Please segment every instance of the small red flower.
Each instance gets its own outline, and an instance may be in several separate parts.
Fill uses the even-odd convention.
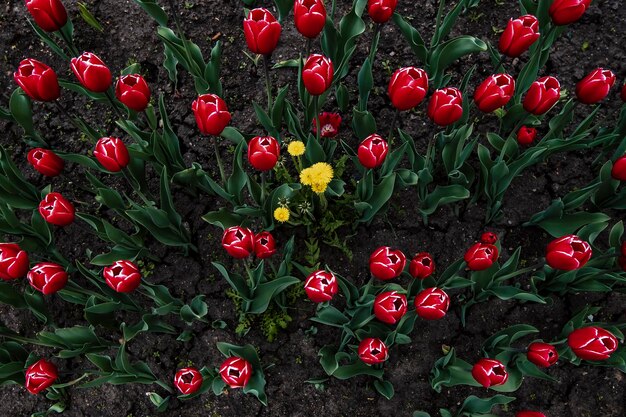
[[[400,250],[385,246],[382,246],[375,250],[370,257],[369,263],[371,274],[376,278],[383,280],[389,280],[398,277],[404,269],[406,262],[406,257]]]
[[[130,74],[119,77],[116,86],[116,98],[127,107],[137,112],[141,112],[145,110],[149,103],[151,94],[149,86],[143,77],[138,74]]]
[[[376,134],[372,134],[363,140],[360,145],[357,153],[359,161],[365,168],[372,169],[376,168],[382,165],[388,153],[388,143],[380,136]]]
[[[590,326],[576,329],[568,335],[568,345],[577,357],[584,360],[595,361],[601,361],[609,359],[612,354],[618,349],[618,339],[610,332],[600,327]]]
[[[498,241],[498,237],[496,233],[490,232],[485,232],[481,235],[480,240],[480,242],[485,244],[489,244],[493,245]]]
[[[248,257],[254,251],[255,241],[254,233],[250,229],[239,226],[232,226],[224,231],[222,239],[222,245],[229,255],[239,259]]]
[[[394,12],[396,8],[397,4],[397,0],[368,0],[368,14],[372,20],[376,23],[380,24],[385,23],[390,19]]]
[[[487,269],[493,265],[493,263],[497,261],[499,253],[497,247],[491,244],[477,243],[468,249],[468,250],[465,254],[464,259],[469,269],[473,271],[481,271]]]
[[[555,77],[549,76],[545,76],[533,82],[527,92],[523,100],[523,107],[528,112],[535,115],[542,115],[549,111],[560,99],[561,89],[559,81]]]
[[[105,137],[98,140],[93,154],[101,165],[110,172],[119,172],[129,164],[130,160],[130,156],[125,144],[121,139],[113,137]]]
[[[485,358],[482,358],[474,365],[471,372],[474,379],[485,388],[493,386],[503,385],[508,380],[508,374],[503,363],[498,360]]]
[[[409,268],[410,273],[413,278],[421,279],[425,279],[429,277],[435,270],[435,264],[430,253],[422,252],[415,255],[415,256],[410,263]]]
[[[198,128],[203,135],[208,135],[219,136],[232,119],[224,100],[215,94],[202,94],[192,104],[192,109]]]
[[[276,252],[275,244],[275,240],[271,233],[266,231],[263,231],[255,236],[255,241],[254,248],[255,256],[260,259],[264,259],[273,256]]]
[[[38,26],[46,32],[54,32],[60,30],[67,22],[67,12],[63,4],[60,0],[26,0],[26,7]]]
[[[422,102],[426,95],[428,90],[428,74],[422,69],[414,67],[405,67],[397,70],[393,73],[388,86],[388,94],[394,107],[398,110],[403,111],[411,109],[417,106]]]
[[[331,85],[333,80],[334,72],[333,64],[329,58],[319,54],[311,54],[305,62],[302,72],[302,80],[308,93],[314,96],[318,96],[324,93]]]
[[[463,115],[462,98],[462,92],[456,88],[450,87],[441,89],[436,90],[433,94],[429,102],[427,114],[429,118],[435,123],[440,126],[447,126],[454,123],[460,119]]]
[[[27,272],[29,268],[29,258],[27,252],[23,251],[18,244],[12,243],[0,243],[0,279],[7,281],[8,280],[18,279],[24,276]]]
[[[593,0],[554,0],[549,9],[549,14],[554,24],[558,26],[567,25],[578,21],[589,7],[592,1]]]
[[[358,355],[361,360],[365,363],[369,365],[373,365],[378,364],[385,362],[388,358],[388,351],[387,347],[382,340],[375,338],[366,338],[361,341],[358,348]]]
[[[515,19],[510,19],[509,23],[500,38],[499,45],[500,52],[510,57],[517,57],[524,53],[540,37],[539,30],[539,20],[533,15],[525,15]]]
[[[257,54],[268,55],[272,53],[276,47],[278,43],[282,29],[280,24],[268,10],[263,8],[251,9],[246,19],[243,22],[244,33],[248,48],[251,52]]]
[[[174,384],[177,389],[184,395],[192,394],[197,391],[201,387],[203,382],[203,378],[200,372],[195,368],[191,367],[189,368],[183,368],[178,370],[175,376],[174,380]]]
[[[532,144],[536,138],[537,134],[537,130],[532,127],[522,126],[517,133],[517,140],[520,145],[524,146],[528,146]]]
[[[576,95],[579,101],[584,104],[595,104],[603,100],[608,95],[610,90],[615,83],[616,77],[612,71],[599,68],[597,68],[576,84]]]
[[[407,310],[407,301],[406,296],[395,291],[380,293],[374,300],[373,311],[377,319],[388,324],[395,324],[403,317]]]
[[[626,154],[617,159],[614,163],[611,171],[611,175],[615,180],[622,181],[626,181]]]
[[[434,288],[425,289],[417,295],[414,301],[417,315],[422,318],[428,320],[437,320],[443,318],[448,311],[450,302],[449,297],[442,289]]]
[[[248,145],[248,159],[251,165],[256,169],[260,171],[268,171],[274,168],[280,155],[280,146],[277,140],[271,136],[263,137],[258,136],[251,139]]]
[[[98,93],[106,92],[111,85],[112,81],[111,73],[109,69],[99,57],[90,52],[85,52],[80,56],[71,59],[71,69],[79,81],[87,90]]]
[[[309,275],[304,285],[305,292],[310,300],[316,303],[326,302],[331,300],[338,291],[338,285],[336,277],[330,272],[319,270]]]
[[[520,411],[516,413],[515,417],[546,417],[544,413],[533,411]]]
[[[126,260],[118,260],[113,265],[103,268],[103,276],[108,286],[117,292],[122,293],[129,293],[138,288],[141,283],[141,274],[138,267],[133,262]]]
[[[515,89],[515,81],[512,76],[502,73],[500,74],[492,75],[477,87],[474,94],[474,100],[477,106],[482,112],[489,113],[494,111],[499,108],[503,107],[512,99]]]
[[[324,112],[319,114],[320,126],[320,136],[324,138],[334,138],[339,133],[339,129],[342,119],[339,113]],[[313,134],[316,135],[317,133],[316,119],[313,119],[312,126]]]
[[[232,388],[242,388],[246,386],[252,374],[252,365],[246,360],[239,357],[231,357],[222,363],[219,370],[220,375],[223,381]]]
[[[14,80],[23,91],[33,100],[46,102],[58,99],[60,95],[60,88],[57,76],[53,69],[41,62],[34,59],[25,59],[20,62],[17,70],[14,74]]]
[[[36,171],[45,176],[54,177],[58,176],[63,170],[65,165],[63,160],[57,154],[50,150],[41,148],[35,148],[30,151],[27,156],[28,161]]]
[[[50,295],[64,288],[68,280],[68,274],[62,266],[54,263],[44,262],[36,265],[27,273],[27,278],[31,286],[45,295]]]
[[[325,26],[327,13],[324,4],[322,0],[296,0],[294,4],[294,18],[296,29],[305,37],[312,39],[318,36]]]
[[[51,192],[40,202],[38,210],[45,221],[51,224],[59,226],[66,226],[72,223],[75,218],[75,209],[73,205],[59,193],[55,192]]]
[[[544,368],[549,367],[557,362],[559,357],[558,353],[556,349],[553,345],[545,343],[537,342],[529,344],[528,348],[527,357],[529,361],[539,367]]]
[[[58,371],[56,366],[51,362],[44,359],[41,359],[28,367],[25,373],[25,388],[32,394],[37,394],[53,385],[58,376]]]
[[[575,235],[567,235],[560,238],[556,239],[549,243],[546,249],[546,261],[550,267],[559,270],[569,271],[581,268],[588,262],[592,255],[592,250],[590,244]]]

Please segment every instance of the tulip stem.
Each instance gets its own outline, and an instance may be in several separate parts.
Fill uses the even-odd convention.
[[[320,133],[321,127],[320,123],[319,110],[319,97],[315,96],[312,97],[312,98],[314,106],[315,124],[316,128],[316,137],[318,144],[320,141]]]
[[[270,57],[269,55],[263,55],[263,59],[265,76],[266,87],[268,99],[268,115],[271,115],[272,107],[272,90],[269,65]]]
[[[370,64],[370,68],[373,68],[375,56],[376,56],[377,51],[383,24],[380,23],[376,25],[371,43],[368,57],[369,57]]]
[[[68,49],[72,55],[77,56],[81,54],[75,46],[72,39],[68,37],[66,33],[61,29],[58,32],[60,36],[66,44]]]
[[[55,100],[54,103],[64,116],[68,118],[72,125],[73,125],[79,130],[87,135],[92,141],[94,143],[99,139],[92,134],[86,126],[86,123],[81,120],[70,115],[66,108],[57,100]]]
[[[306,47],[306,55],[304,56],[308,57],[310,56],[312,47],[312,43],[313,39],[309,38],[307,38]]]
[[[222,185],[226,183],[226,178],[224,168],[217,144],[217,140],[214,140],[213,142],[215,155],[219,170],[222,181]]]
[[[495,68],[495,71],[498,72],[500,71],[500,68],[502,68],[502,72],[506,73],[506,69],[504,68],[503,64],[507,57],[503,53],[502,55],[501,53],[500,58]]]
[[[119,109],[109,89],[105,93],[105,94],[112,107],[118,118],[119,119],[125,119],[125,118]]]
[[[396,123],[397,123],[399,116],[400,110],[396,109],[390,126],[390,130],[388,136],[388,141],[391,146],[393,138]]]
[[[264,205],[266,196],[266,173],[267,172],[263,171],[261,173],[261,205]]]

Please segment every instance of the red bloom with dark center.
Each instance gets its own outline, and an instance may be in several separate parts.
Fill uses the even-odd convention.
[[[481,235],[480,240],[480,242],[486,244],[494,244],[498,241],[498,237],[496,233],[490,232],[485,232]]]
[[[556,349],[553,345],[545,343],[537,342],[529,344],[528,348],[527,357],[529,361],[539,367],[546,368],[556,363],[559,357],[558,353]]]
[[[233,226],[224,231],[222,239],[222,245],[229,255],[239,259],[248,257],[254,251],[255,241],[254,233],[250,229],[239,226]]]
[[[612,333],[600,327],[592,326],[576,329],[568,335],[568,345],[577,357],[584,360],[595,361],[601,361],[609,359],[613,353],[618,349],[618,340]]]
[[[129,74],[119,78],[116,85],[116,98],[127,107],[137,112],[141,112],[145,110],[149,103],[151,94],[149,86],[143,77],[138,74]]]
[[[221,364],[219,372],[221,377],[224,382],[232,388],[242,388],[246,386],[252,374],[252,365],[246,360],[239,357],[231,357]]]
[[[305,291],[309,299],[314,302],[318,303],[330,301],[338,291],[338,285],[336,277],[330,272],[319,270],[314,272],[308,276],[304,286]]]
[[[38,26],[46,32],[54,32],[60,30],[67,22],[67,13],[63,3],[59,0],[26,0],[26,7]]]
[[[326,20],[326,9],[322,0],[296,0],[294,4],[294,19],[297,30],[305,37],[312,39],[318,36],[325,26]]]
[[[385,362],[388,358],[388,350],[386,346],[383,341],[377,338],[366,338],[361,341],[358,348],[358,355],[361,360],[365,363],[369,365],[373,365]]]
[[[59,226],[66,226],[72,223],[75,218],[75,209],[72,203],[67,200],[59,193],[55,192],[51,192],[40,202],[38,210],[45,221],[51,224]]]
[[[264,259],[270,257],[276,253],[275,240],[271,233],[266,231],[263,231],[255,236],[255,243],[254,248],[255,256],[260,259]]]
[[[509,23],[500,38],[499,45],[500,52],[510,57],[517,57],[524,53],[540,37],[539,30],[539,20],[533,15],[525,15],[515,19],[510,19]]]
[[[251,139],[248,145],[248,159],[251,165],[256,169],[260,171],[268,171],[274,168],[280,155],[280,146],[276,139],[270,136],[262,137],[258,136]]]
[[[411,109],[417,106],[422,102],[426,95],[428,90],[428,75],[424,70],[414,67],[405,67],[397,70],[393,73],[388,86],[388,94],[394,107],[398,110],[402,111]]]
[[[339,113],[324,112],[319,115],[320,127],[320,136],[324,138],[334,138],[339,133],[339,129],[342,119]],[[316,120],[314,118],[312,125],[313,134],[317,134]]]
[[[385,246],[382,246],[375,250],[370,256],[369,265],[371,273],[374,277],[383,280],[389,280],[398,277],[404,269],[406,262],[406,257],[400,250]]]
[[[491,75],[476,88],[474,95],[474,100],[478,108],[485,113],[489,113],[506,105],[512,99],[515,89],[515,81],[512,76],[502,73],[501,74]]]
[[[34,59],[23,59],[20,63],[16,72],[13,74],[14,80],[31,99],[37,101],[53,101],[59,98],[60,94],[60,88],[57,76],[54,70],[45,64]]]
[[[195,368],[191,367],[189,368],[183,368],[178,370],[175,376],[174,380],[174,384],[177,389],[184,395],[192,394],[197,391],[201,386],[203,382],[203,378],[200,372]]]
[[[98,140],[93,154],[102,166],[109,171],[114,172],[119,172],[129,164],[130,160],[130,156],[127,148],[121,139],[113,137],[105,137]]]
[[[44,262],[36,265],[27,273],[27,278],[31,286],[45,295],[50,295],[64,288],[68,280],[68,274],[62,266],[54,263]]]
[[[464,259],[469,269],[473,271],[481,271],[487,269],[493,265],[493,263],[497,261],[499,253],[497,247],[491,244],[477,243],[472,245],[465,254]]]
[[[385,23],[390,19],[394,12],[396,8],[397,4],[397,0],[368,0],[368,14],[373,21],[380,24]]]
[[[581,268],[588,262],[592,255],[592,250],[590,244],[575,235],[567,235],[560,238],[556,239],[549,243],[546,249],[546,261],[550,267],[559,270],[569,271]]]
[[[126,260],[119,260],[112,265],[104,268],[102,273],[108,286],[117,292],[122,293],[129,293],[138,288],[141,283],[141,274],[138,267],[133,262]]]
[[[524,146],[528,146],[532,144],[536,138],[537,134],[537,130],[532,127],[522,126],[517,133],[517,140],[519,144]]]
[[[63,170],[65,163],[57,154],[50,150],[41,148],[35,148],[30,151],[27,156],[27,160],[33,167],[37,171],[41,174],[50,177],[58,176]]]
[[[272,53],[276,47],[278,43],[282,29],[280,24],[275,18],[270,11],[264,8],[251,9],[246,19],[243,22],[244,33],[247,44],[250,51],[256,54],[268,55]]]
[[[554,77],[550,76],[546,76],[540,78],[531,84],[523,100],[523,107],[528,112],[535,115],[541,115],[547,112],[559,101],[560,97],[561,89],[559,81]]]
[[[498,360],[485,358],[482,358],[474,365],[471,372],[474,379],[485,388],[493,386],[503,385],[508,380],[508,374],[503,363]]]
[[[374,300],[373,311],[377,319],[388,324],[395,324],[403,317],[407,310],[407,301],[406,296],[395,291],[380,293]]]
[[[41,359],[28,367],[25,373],[25,388],[32,394],[37,394],[40,392],[53,385],[58,376],[58,371],[56,366],[51,362],[44,359]]]
[[[576,96],[579,101],[584,104],[595,104],[603,100],[608,94],[613,85],[615,84],[616,78],[615,74],[611,71],[600,68],[597,68],[576,84]]]
[[[626,155],[623,155],[614,162],[611,172],[611,176],[615,179],[621,181],[626,181]]]
[[[575,22],[580,19],[591,4],[592,0],[554,0],[549,9],[549,14],[554,24],[558,26],[567,25]]]
[[[388,143],[380,136],[376,134],[372,134],[362,141],[359,146],[357,154],[359,161],[365,168],[372,169],[376,168],[382,165],[388,153]]]
[[[422,252],[415,255],[415,256],[410,263],[409,268],[410,273],[413,278],[424,279],[428,278],[435,270],[435,264],[430,253]]]
[[[207,135],[219,136],[230,122],[231,116],[224,100],[215,94],[202,94],[192,104],[192,109],[198,127],[202,134]]]
[[[29,258],[27,252],[23,251],[18,244],[12,243],[0,243],[0,279],[5,280],[10,280],[22,278],[27,272],[29,267]]]
[[[319,54],[311,54],[305,62],[302,72],[302,80],[307,91],[314,96],[318,96],[324,93],[331,85],[333,80],[334,72],[333,64],[329,58]]]
[[[90,91],[98,93],[106,92],[111,85],[112,81],[111,73],[109,69],[99,57],[90,52],[85,52],[80,56],[71,59],[71,69],[83,87]]]
[[[429,118],[435,123],[440,126],[447,126],[454,123],[460,119],[463,115],[462,98],[462,92],[456,88],[450,87],[441,89],[436,90],[433,94],[429,102],[427,114]]]
[[[449,297],[442,289],[434,288],[425,289],[417,295],[414,301],[417,315],[422,318],[428,320],[437,320],[443,318],[448,311],[450,302]]]

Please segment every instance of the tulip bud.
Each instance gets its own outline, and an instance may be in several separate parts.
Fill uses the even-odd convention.
[[[319,114],[320,130],[321,128],[320,136],[324,138],[333,138],[337,136],[342,119],[339,113],[324,112]],[[316,119],[313,119],[312,126],[313,134],[317,135]]]
[[[443,318],[446,314],[449,308],[449,302],[450,304],[449,296],[443,290],[433,287],[422,291],[417,295],[414,301],[417,315],[426,320],[437,320]]]
[[[537,130],[532,127],[522,126],[517,133],[517,140],[520,145],[524,146],[528,146],[532,144],[536,138],[537,134]]]
[[[508,380],[508,374],[503,363],[495,359],[482,358],[474,365],[471,372],[474,379],[485,388],[493,386],[503,385]]]
[[[308,276],[304,286],[305,292],[310,300],[316,303],[320,303],[330,301],[338,291],[338,285],[337,280],[333,273],[322,270],[314,272]]]
[[[554,0],[549,9],[549,14],[554,24],[558,26],[567,25],[578,21],[582,16],[590,5],[592,0]]]
[[[296,0],[294,4],[294,17],[295,25],[299,33],[308,38],[312,39],[318,36],[325,26],[327,12],[322,0]]]
[[[547,112],[559,101],[561,90],[559,81],[555,77],[547,76],[538,79],[532,83],[525,96],[523,102],[524,109],[528,112],[535,115],[541,115]]]
[[[198,127],[202,134],[216,136],[220,135],[231,120],[231,116],[226,105],[225,101],[221,98],[214,94],[202,94],[192,104],[192,108],[196,121]]]
[[[369,365],[373,365],[378,364],[385,362],[388,358],[388,350],[386,346],[383,341],[377,338],[366,338],[361,341],[358,348],[358,355],[361,360],[365,363]]]
[[[406,296],[395,291],[380,293],[374,300],[373,311],[377,319],[388,324],[395,324],[403,317],[407,310],[407,301]]]
[[[515,417],[546,417],[545,414],[541,413],[542,412],[528,411],[520,411],[516,413]]]
[[[35,148],[30,151],[27,156],[28,161],[36,171],[45,176],[52,177],[58,176],[64,170],[64,161],[57,154],[50,150],[41,148]]]
[[[393,73],[388,86],[388,93],[393,105],[397,110],[402,111],[411,109],[417,106],[422,102],[426,95],[428,90],[428,75],[424,70],[414,67],[405,67],[397,70]]]
[[[491,75],[476,88],[474,95],[474,100],[478,108],[485,113],[489,113],[506,105],[511,99],[515,90],[515,81],[512,76],[502,73],[499,74]]]
[[[485,232],[481,235],[480,240],[480,242],[485,244],[489,244],[494,245],[498,240],[498,235],[492,232]]]
[[[385,246],[382,246],[375,250],[370,256],[369,265],[371,273],[374,277],[383,280],[389,280],[398,277],[403,272],[406,262],[406,257],[400,250]]]
[[[256,169],[260,171],[268,171],[274,168],[278,160],[280,153],[280,146],[277,140],[271,136],[263,137],[258,136],[251,139],[248,145],[248,159],[251,165]]]
[[[26,7],[38,26],[43,30],[47,32],[54,32],[60,30],[67,22],[67,12],[60,0],[26,0]]]
[[[511,57],[517,57],[524,53],[540,37],[539,30],[539,20],[533,15],[525,15],[515,19],[510,19],[506,28],[500,38],[499,45],[499,49],[502,54]]]
[[[16,72],[13,73],[15,83],[33,100],[46,102],[58,99],[60,95],[60,88],[57,76],[53,69],[41,62],[34,59],[25,59],[20,62]]]
[[[231,357],[222,363],[219,370],[220,375],[223,381],[232,388],[242,388],[246,386],[252,374],[252,365],[246,360],[239,357]]]
[[[250,229],[239,226],[232,226],[224,231],[222,239],[222,245],[229,255],[235,258],[240,259],[248,257],[254,251],[255,241],[254,233]]]
[[[85,52],[80,56],[71,59],[71,68],[81,85],[91,92],[102,93],[106,92],[111,85],[112,81],[111,73],[109,69],[99,57],[90,52]]]
[[[556,239],[549,243],[546,249],[546,261],[549,266],[558,270],[568,271],[578,269],[582,267],[588,262],[592,255],[592,250],[590,244],[575,235],[567,235]]]
[[[104,268],[103,273],[107,285],[117,292],[122,293],[129,293],[135,290],[141,283],[141,274],[138,267],[133,262],[126,260],[119,260],[112,265]]]
[[[68,274],[62,266],[54,263],[44,262],[36,265],[27,273],[27,278],[31,286],[45,295],[50,295],[64,288],[68,280]]]
[[[151,94],[149,87],[144,78],[138,74],[130,74],[119,77],[116,86],[116,98],[127,107],[137,112],[141,112],[145,110],[149,103]]]
[[[318,54],[312,54],[307,59],[302,71],[302,80],[308,93],[314,96],[318,96],[324,93],[331,85],[333,80],[334,70],[333,64],[330,59]]]
[[[447,126],[452,124],[459,120],[463,114],[462,99],[462,95],[461,91],[455,88],[450,87],[441,89],[435,91],[432,96],[429,103],[427,112],[430,119],[436,124],[440,126]]]
[[[75,217],[75,209],[72,203],[67,200],[59,193],[55,192],[51,192],[40,202],[38,210],[45,221],[51,224],[59,226],[66,226],[72,223]]]
[[[558,353],[556,349],[553,345],[545,343],[535,342],[528,345],[527,359],[532,363],[539,367],[543,368],[547,368],[556,363],[559,357]]]
[[[615,180],[622,181],[626,181],[626,154],[617,159],[614,163],[611,171],[611,175]]]
[[[388,143],[380,136],[376,134],[372,134],[362,141],[358,149],[358,157],[359,161],[365,168],[372,169],[379,167],[383,164],[388,152]]]
[[[265,231],[256,235],[255,238],[254,250],[256,258],[263,259],[268,258],[272,256],[276,253],[275,242],[274,238],[270,232]]]
[[[184,395],[192,394],[197,391],[201,386],[203,382],[203,378],[200,372],[195,368],[191,367],[189,368],[185,368],[179,369],[175,375],[174,382],[175,387]]]
[[[0,279],[7,281],[23,277],[27,273],[29,266],[29,260],[27,252],[23,251],[20,246],[14,243],[0,243]]]
[[[577,357],[584,360],[595,361],[601,361],[609,359],[612,354],[618,349],[618,340],[612,333],[600,327],[590,326],[576,329],[568,335],[568,345]]]
[[[129,164],[130,160],[129,153],[123,141],[118,138],[112,137],[105,137],[98,140],[93,154],[102,166],[109,171],[114,172],[119,172]]]
[[[499,253],[497,247],[491,244],[477,243],[472,245],[465,254],[464,259],[469,269],[473,271],[481,271],[489,268],[497,261]]]
[[[252,53],[266,55],[271,54],[277,46],[281,32],[281,25],[267,9],[261,8],[251,9],[246,19],[243,22],[244,33],[248,48]]]
[[[584,104],[595,104],[603,100],[608,94],[611,88],[615,84],[616,76],[612,71],[599,68],[593,71],[576,84],[576,96],[579,101]]]
[[[410,273],[413,278],[421,279],[425,279],[432,275],[435,270],[435,263],[430,254],[425,252],[417,253],[410,263],[409,268]]]
[[[25,388],[32,394],[37,394],[40,392],[53,385],[58,376],[58,371],[56,366],[51,362],[44,359],[41,359],[28,367],[25,373]]]
[[[376,23],[380,24],[385,23],[390,19],[394,12],[397,5],[397,0],[368,0],[368,14],[372,20]]]

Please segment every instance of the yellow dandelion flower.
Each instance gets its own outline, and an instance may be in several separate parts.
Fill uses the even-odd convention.
[[[287,150],[290,155],[296,157],[300,156],[304,154],[306,149],[305,144],[301,141],[293,141],[289,143]]]
[[[313,191],[316,193],[320,194],[325,192],[328,186],[328,184],[326,183],[322,183],[316,182],[311,185]]]
[[[288,208],[286,207],[279,207],[275,209],[274,214],[274,218],[279,222],[283,223],[288,221],[290,217],[290,212]]]

